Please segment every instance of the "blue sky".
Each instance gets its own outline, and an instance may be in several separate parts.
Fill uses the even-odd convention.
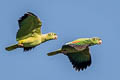
[[[120,58],[120,50],[119,52],[120,39],[119,34],[120,36],[120,1],[118,0],[1,0],[0,3],[0,23],[1,27],[0,32],[1,39],[0,40],[0,80],[89,80],[119,80],[120,78],[120,62],[119,64]],[[18,29],[18,24],[17,20],[26,12],[28,12],[28,11],[32,12],[38,16],[41,20],[43,24],[42,28],[42,32],[44,33],[53,32],[57,33],[59,37],[58,40],[52,40],[41,45],[28,52],[23,52],[23,50],[21,49],[17,49],[13,51],[9,52],[5,51],[5,47],[10,45],[16,43],[16,33]],[[83,71],[77,72],[73,69],[71,64],[68,59],[67,56],[61,55],[57,55],[52,57],[48,57],[46,54],[51,51],[55,50],[61,47],[64,43],[83,37],[95,37],[95,36],[99,37],[103,40],[103,44],[99,46],[94,46],[90,48],[92,50],[90,50],[92,58],[92,63],[90,67]]]

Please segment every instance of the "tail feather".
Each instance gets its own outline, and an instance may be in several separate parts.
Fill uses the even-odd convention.
[[[10,51],[15,49],[18,48],[18,44],[17,44],[4,48],[8,51]]]
[[[49,56],[51,56],[61,53],[61,49],[54,51],[47,54]]]

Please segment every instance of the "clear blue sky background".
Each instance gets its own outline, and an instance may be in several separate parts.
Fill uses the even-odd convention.
[[[118,0],[0,0],[0,55],[0,80],[120,80],[120,46],[120,1]],[[16,33],[18,29],[18,24],[17,20],[26,12],[27,12],[30,11],[34,13],[38,16],[39,16],[42,22],[43,22],[42,31],[44,33],[53,32],[57,33],[59,37],[58,40],[53,40],[45,43],[28,52],[23,52],[23,49],[17,49],[13,51],[9,52],[5,51],[5,47],[10,45],[16,43]],[[73,69],[71,64],[68,59],[67,56],[61,55],[57,55],[52,57],[48,57],[46,54],[51,51],[55,50],[59,48],[65,43],[69,41],[71,41],[81,37],[95,37],[93,36],[97,36],[99,37],[103,40],[103,44],[99,46],[95,46],[91,47],[92,65],[85,70],[83,71],[77,72]]]

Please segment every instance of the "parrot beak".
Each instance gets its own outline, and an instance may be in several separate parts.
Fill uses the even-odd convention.
[[[102,40],[100,40],[98,44],[102,44]]]
[[[57,41],[58,36],[56,35],[54,39],[56,39]]]

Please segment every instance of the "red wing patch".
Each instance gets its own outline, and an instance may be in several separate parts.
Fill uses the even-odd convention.
[[[79,41],[74,41],[71,43],[77,43],[81,41]]]

